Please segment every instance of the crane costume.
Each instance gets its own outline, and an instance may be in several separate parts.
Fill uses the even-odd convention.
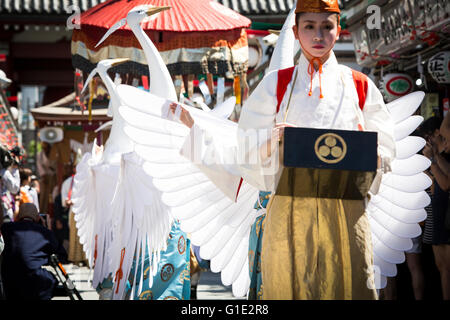
[[[129,86],[119,85],[117,91],[124,99],[124,105],[119,109],[126,122],[125,133],[140,147],[135,149],[145,159],[144,170],[153,177],[153,184],[161,191],[163,202],[171,208],[171,214],[181,222],[181,229],[191,234],[191,242],[200,247],[200,257],[211,261],[211,271],[221,273],[222,282],[226,285],[232,285],[234,295],[243,296],[247,294],[250,285],[248,252],[250,232],[259,212],[253,207],[261,188],[255,181],[263,176],[255,174],[252,182],[255,186],[240,178],[240,172],[233,171],[238,165],[224,165],[210,161],[234,149],[238,149],[238,129],[235,123],[222,119],[188,106],[182,106],[190,112],[196,123],[191,130],[173,120],[168,114],[168,101]],[[374,288],[383,288],[386,284],[386,276],[396,276],[396,264],[404,262],[404,251],[412,247],[411,239],[421,233],[418,223],[426,217],[424,207],[431,201],[424,190],[429,187],[431,181],[423,172],[430,165],[430,161],[417,153],[426,144],[422,138],[409,136],[423,119],[419,116],[411,116],[420,104],[424,95],[420,91],[401,98],[385,106],[381,103],[382,110],[388,107],[395,124],[394,138],[397,155],[391,163],[392,173],[383,174],[377,195],[372,195],[366,209],[368,218],[361,218],[367,224],[362,242],[367,246],[362,259],[368,270],[357,269],[352,273],[363,282],[352,282],[365,296],[347,293],[346,297],[356,299],[375,298]],[[186,156],[186,141],[192,141],[193,137],[201,161],[187,161]],[[268,94],[256,90],[249,99],[264,105],[258,95],[268,98]],[[263,280],[263,299],[267,291],[264,276],[264,264],[262,264]],[[292,283],[282,282],[291,293]],[[371,122],[361,117],[367,130]],[[265,76],[269,79],[278,76],[275,72]],[[356,90],[349,70],[352,91]],[[364,211],[364,203],[360,203],[361,217]],[[368,94],[365,107],[371,101]],[[276,99],[272,97],[274,103],[272,113],[276,106]],[[240,168],[251,174],[250,168]],[[360,108],[355,99],[353,107]],[[326,298],[322,295],[308,298]],[[276,298],[295,298],[299,296],[283,297]],[[153,108],[147,107],[150,100]],[[349,249],[350,243],[342,249]],[[372,273],[377,280],[374,284]],[[224,140],[229,145],[224,148]],[[264,240],[262,250],[266,250]],[[370,270],[372,263],[376,268]],[[367,285],[366,279],[371,279]],[[371,289],[365,289],[368,284]],[[393,138],[387,140],[394,142]]]
[[[372,247],[368,220],[365,214],[365,205],[363,200],[348,200],[284,197],[275,195],[268,206],[268,214],[263,238],[261,262],[263,289],[264,298],[342,299],[375,298],[375,284],[371,284],[372,290],[368,289],[367,281],[373,282],[372,271]],[[394,158],[395,150],[393,123],[385,106],[381,94],[370,80],[365,105],[360,110],[351,71],[339,65],[333,53],[324,64],[321,82],[324,98],[319,98],[319,74],[315,73],[312,83],[312,97],[308,96],[310,81],[307,70],[309,63],[303,54],[296,69],[298,75],[293,92],[289,114],[285,115],[287,103],[284,98],[279,113],[276,112],[277,101],[276,96],[278,73],[274,72],[266,76],[242,109],[239,128],[266,128],[275,122],[282,122],[284,116],[287,122],[300,127],[327,128],[349,130],[357,130],[360,123],[367,130],[379,132],[379,153],[386,166]],[[274,191],[276,175],[262,175],[259,168],[244,168],[244,179],[258,181],[261,190]],[[278,154],[274,153],[273,161],[277,161]],[[312,183],[306,176],[304,183]],[[289,93],[293,83],[286,88]]]
[[[268,205],[261,254],[261,268],[264,299],[373,299],[377,297],[374,275],[374,260],[371,230],[365,200],[350,200],[283,196],[273,195]],[[240,129],[268,129],[276,123],[286,122],[301,127],[377,131],[378,135],[378,152],[382,164],[371,190],[375,195],[380,187],[381,175],[390,171],[391,164],[395,157],[394,121],[383,101],[382,95],[370,79],[366,79],[361,93],[355,82],[355,74],[348,68],[337,63],[332,51],[330,56],[317,72],[311,71],[310,62],[302,55],[297,66],[288,72],[272,72],[265,77],[243,107],[239,123]],[[275,191],[282,170],[281,166],[271,166],[281,168],[274,174],[263,174],[262,164],[265,159],[252,166],[242,166],[243,178],[257,184],[261,190]],[[340,12],[335,1],[299,1],[296,12]],[[314,183],[314,176],[294,177],[290,179],[301,180],[305,184]],[[285,93],[279,91],[281,82],[288,83]],[[278,152],[273,152],[270,162],[278,161]],[[418,196],[425,203],[430,200],[423,193]],[[387,192],[386,188],[380,188],[380,194]],[[258,146],[253,152],[259,152]]]
[[[94,269],[93,286],[106,289],[112,286],[112,299],[122,299],[126,297],[144,299],[188,299],[190,294],[189,257],[190,246],[186,234],[178,227],[178,222],[169,215],[168,209],[161,201],[159,191],[152,186],[151,179],[142,169],[142,159],[134,151],[134,144],[123,131],[124,121],[118,111],[123,99],[116,93],[116,85],[106,72],[110,67],[125,62],[126,59],[108,59],[100,61],[86,81],[86,86],[98,71],[107,88],[111,98],[108,114],[113,116],[111,132],[104,151],[93,152],[85,156],[77,168],[74,191],[74,209],[82,243],[91,265]],[[156,48],[140,26],[142,19],[170,8],[143,5],[133,8],[126,17],[111,27],[97,45],[104,41],[109,35],[122,26],[128,24],[142,45],[148,64],[151,77],[150,89],[154,93],[167,99],[176,99],[175,89],[169,73]],[[157,293],[150,291],[156,279]],[[137,260],[142,268],[136,268]],[[153,222],[157,226],[152,229]]]
[[[280,72],[268,73],[243,106],[239,123],[239,129],[265,129],[269,133],[276,122],[286,122],[305,127],[377,131],[379,144],[378,149],[382,165],[373,184],[371,201],[368,206],[364,201],[346,201],[330,199],[284,199],[274,196],[268,206],[268,216],[265,227],[270,230],[264,233],[261,258],[263,298],[270,299],[376,299],[376,288],[385,287],[386,276],[394,276],[396,272],[395,264],[405,261],[403,251],[411,247],[411,238],[421,232],[417,222],[424,219],[424,208],[430,201],[424,190],[431,182],[422,172],[430,163],[417,153],[423,146],[425,141],[408,136],[423,119],[416,116],[409,117],[417,108],[423,98],[423,93],[415,93],[391,103],[388,109],[375,85],[363,75],[338,64],[333,53],[322,67],[322,73],[308,73],[309,63],[303,55],[289,78],[282,76],[287,85],[280,104],[277,90]],[[221,150],[220,141],[214,141],[212,132],[201,131],[195,124],[191,130],[190,139],[195,141],[198,152],[206,158],[199,166],[194,157],[189,158],[205,173],[215,170],[216,177],[210,173],[209,177],[222,190],[236,183],[229,177],[230,170],[223,170],[210,160]],[[239,164],[239,171],[247,182],[261,190],[274,191],[282,170],[272,175],[266,175],[259,165]],[[292,106],[287,114],[288,97],[292,91]],[[255,154],[266,141],[262,140],[254,149]],[[328,6],[328,2],[312,1],[316,4]],[[278,154],[274,151],[272,161],[278,161]],[[297,73],[296,86],[292,90],[295,74]],[[245,140],[239,131],[237,140]],[[298,4],[311,5],[311,1]],[[229,191],[230,198],[237,197]],[[308,177],[301,177],[307,183]]]
[[[268,73],[243,106],[239,125],[224,118],[231,114],[218,107],[209,112],[186,106],[196,124],[190,130],[170,114],[169,105],[176,100],[125,85],[116,86],[115,91],[120,99],[119,113],[124,122],[123,131],[134,144],[134,154],[140,159],[135,168],[141,175],[123,173],[122,177],[138,177],[143,192],[151,190],[152,198],[145,204],[158,203],[162,211],[138,211],[137,218],[146,220],[145,231],[150,237],[151,256],[158,257],[161,251],[154,244],[167,240],[159,230],[174,219],[179,220],[181,230],[191,234],[191,242],[200,247],[200,257],[211,261],[211,271],[221,273],[222,283],[233,286],[233,295],[246,296],[250,286],[249,263],[249,240],[252,227],[259,213],[254,205],[260,191],[275,191],[281,170],[267,174],[262,168],[261,162],[251,163],[242,162],[248,151],[258,156],[260,147],[268,141],[263,139],[252,149],[242,149],[246,129],[270,132],[276,122],[287,121],[298,126],[373,131],[378,131],[378,151],[382,164],[371,190],[370,201],[346,201],[333,199],[299,198],[272,196],[268,204],[262,247],[262,298],[268,299],[376,299],[376,289],[386,286],[386,276],[396,275],[396,264],[404,262],[404,251],[412,247],[411,239],[421,233],[417,223],[427,217],[424,208],[430,200],[425,191],[432,181],[422,172],[431,164],[428,159],[416,154],[426,144],[422,138],[409,136],[424,118],[412,115],[425,96],[419,91],[385,105],[379,92],[371,81],[359,75],[360,86],[355,86],[355,76],[351,69],[338,64],[333,53],[330,58],[323,64],[321,73],[307,74],[309,63],[303,55],[296,67]],[[142,242],[140,254],[144,256],[146,242],[134,217],[132,230],[126,224],[114,235],[133,246]],[[132,195],[122,201],[116,196],[114,201],[124,208],[118,221],[129,221],[128,207],[138,203]],[[337,1],[302,1],[307,5],[316,4],[337,8]],[[275,147],[270,158],[262,160],[277,164],[278,153]],[[133,258],[125,255],[121,260],[129,271]],[[120,276],[115,278],[114,285],[123,289]],[[114,266],[119,267],[116,250]],[[140,275],[135,271],[134,280],[144,277]],[[284,88],[283,94],[277,92],[278,87]],[[309,177],[298,177],[308,183]],[[280,78],[286,86],[278,86]],[[118,183],[124,191],[123,179]],[[132,180],[124,185],[132,186]],[[291,104],[288,98],[292,94]]]

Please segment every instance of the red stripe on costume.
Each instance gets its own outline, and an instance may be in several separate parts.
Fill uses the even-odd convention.
[[[276,113],[278,113],[280,108],[281,103],[285,94],[287,87],[291,80],[295,67],[296,66],[288,68],[279,70],[278,72],[277,93],[276,91],[277,97],[277,104]]]
[[[352,74],[354,82],[357,92],[359,100],[359,106],[361,110],[363,110],[368,90],[368,80],[366,75],[360,72],[356,71],[352,69]]]
[[[243,178],[241,178],[239,184],[236,194],[235,201],[236,203],[241,187],[243,182]]]

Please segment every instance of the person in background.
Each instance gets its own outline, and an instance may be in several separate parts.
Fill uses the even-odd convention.
[[[448,113],[444,116],[444,118],[440,124],[439,130],[440,134],[446,141],[450,141],[450,112],[446,112]]]
[[[19,167],[20,158],[12,153],[4,146],[0,146],[0,177],[1,206],[3,213],[3,222],[13,221],[14,217],[15,207],[15,202],[14,195],[18,193],[20,189],[20,176],[18,167]]]
[[[53,223],[52,228],[59,243],[62,244],[66,251],[69,251],[69,207],[63,207],[61,197],[61,192],[57,192],[57,194],[54,199],[54,208]]]
[[[6,146],[0,145],[0,211],[0,228],[4,222],[5,223],[13,221],[15,208],[15,201],[14,196],[19,192],[20,186],[20,177],[18,167],[20,160],[19,156],[14,156]],[[3,281],[1,275],[1,268],[3,256],[0,253],[0,296],[4,298]],[[0,245],[4,248],[4,240],[0,231]],[[4,250],[2,247],[0,252]]]
[[[61,203],[63,210],[69,210],[69,224],[68,222],[69,230],[69,252],[68,260],[76,264],[86,264],[86,260],[82,245],[81,245],[75,221],[74,214],[71,209],[72,203],[72,192],[74,180],[74,176],[76,171],[76,167],[74,164],[72,167],[71,174],[63,182],[61,186]]]
[[[52,254],[57,254],[59,258],[63,260],[67,255],[64,249],[59,245],[52,231],[42,225],[44,222],[38,213],[36,206],[31,203],[24,203],[20,205],[17,222],[12,222],[4,223],[1,227],[1,232],[4,238],[5,246],[3,253],[2,267],[1,271],[5,296],[7,300],[50,300],[53,296],[53,292],[58,282],[56,278],[53,274],[41,267],[49,263],[49,259]]]
[[[20,191],[20,195],[19,200],[20,198],[20,203],[33,203],[33,198],[30,191],[31,187],[30,185],[31,181],[31,177],[32,173],[31,169],[27,168],[21,168],[19,169],[20,181],[20,186],[21,184]]]
[[[40,179],[40,212],[48,213],[48,205],[50,202],[51,193],[55,184],[55,175],[56,171],[52,163],[49,158],[50,158],[51,145],[45,142],[41,142],[42,150],[38,153],[37,158],[37,172]]]
[[[30,192],[33,198],[33,202],[37,207],[40,210],[39,200],[40,188],[39,180],[36,175],[33,174],[31,177],[30,188]]]
[[[430,172],[433,177],[434,189],[432,200],[433,229],[431,242],[436,265],[439,271],[441,279],[442,295],[444,300],[450,300],[450,231],[446,226],[445,219],[447,214],[449,201],[450,177],[450,145],[445,137],[441,134],[440,129],[443,125],[438,122],[439,126],[437,124],[434,129],[427,137],[427,144],[422,153],[431,160]],[[444,136],[446,131],[444,130]]]

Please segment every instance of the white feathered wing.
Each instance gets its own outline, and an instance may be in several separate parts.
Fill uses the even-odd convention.
[[[168,108],[170,102],[143,91],[139,91],[127,86],[118,86],[117,90],[123,99],[125,105],[120,107],[119,112],[126,121],[125,132],[136,144],[135,152],[145,160],[141,168],[152,177],[152,184],[160,191],[163,203],[168,206],[173,217],[179,220],[181,229],[190,234],[190,239],[194,245],[200,246],[200,256],[209,261],[213,272],[220,272],[223,284],[233,286],[233,295],[243,296],[247,293],[250,281],[248,263],[248,249],[250,229],[257,215],[254,205],[258,190],[243,181],[236,202],[230,199],[201,171],[190,161],[180,155],[180,151],[190,131],[187,127],[170,119]],[[218,117],[212,113],[185,106],[191,114],[196,124],[208,132],[214,132],[214,138],[233,144],[237,142],[237,123]]]
[[[250,229],[257,215],[253,207],[258,190],[243,182],[237,202],[233,202],[222,193],[194,164],[180,156],[179,152],[189,132],[185,126],[168,119],[169,115],[167,101],[141,91],[133,94],[130,87],[119,86],[118,91],[131,98],[119,110],[127,124],[124,131],[136,144],[136,153],[145,160],[141,168],[152,177],[152,183],[161,193],[162,200],[169,208],[175,218],[180,220],[182,229],[191,235],[192,243],[201,247],[200,254],[203,259],[211,260],[211,271],[221,272],[222,282],[226,285],[233,284],[233,295],[242,296],[246,294],[249,286],[248,253],[248,245]],[[376,285],[378,289],[385,286],[385,276],[393,276],[396,272],[395,265],[404,261],[404,251],[410,249],[412,245],[411,238],[420,235],[420,229],[417,223],[425,218],[424,207],[429,204],[430,199],[424,190],[432,183],[422,172],[431,164],[428,159],[416,153],[424,146],[424,139],[409,136],[423,119],[411,115],[418,107],[423,97],[423,93],[414,93],[388,104],[396,125],[395,135],[397,146],[397,157],[392,164],[393,171],[383,177],[379,193],[372,196],[367,208],[373,239],[375,273],[377,280]],[[202,111],[185,106],[191,113],[196,123],[206,130],[230,141],[236,141],[236,124],[213,116]],[[145,105],[151,102],[153,107],[149,108]]]
[[[425,207],[430,204],[430,199],[425,190],[431,185],[432,181],[424,172],[431,164],[427,158],[417,153],[424,147],[426,142],[423,138],[410,135],[424,119],[420,116],[412,115],[420,105],[424,96],[424,92],[414,92],[387,104],[395,125],[396,157],[391,164],[392,172],[383,175],[379,191],[376,195],[370,193],[370,200],[366,209],[368,214],[372,237],[374,261],[375,287],[379,289],[386,287],[386,277],[394,277],[397,272],[396,265],[405,261],[404,252],[412,248],[412,239],[420,235],[421,229],[418,223],[426,218]]]
[[[72,209],[78,232],[83,249],[90,266],[96,266],[101,268],[103,264],[103,252],[98,252],[103,249],[98,244],[101,239],[98,239],[99,232],[98,228],[102,218],[97,215],[98,210],[97,205],[97,195],[95,173],[94,167],[101,161],[103,154],[103,147],[98,147],[94,141],[92,152],[85,153],[76,168],[76,173],[74,177],[72,192]]]

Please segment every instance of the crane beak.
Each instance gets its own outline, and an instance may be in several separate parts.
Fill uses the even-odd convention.
[[[118,29],[125,25],[126,25],[127,22],[125,17],[124,19],[122,19],[113,25],[105,34],[100,41],[96,44],[95,48],[98,46],[108,38],[109,36],[110,35]]]
[[[274,34],[279,36],[281,32],[281,30],[278,30],[268,29],[269,33]]]
[[[95,130],[96,133],[98,133],[98,132],[111,127],[113,123],[113,121],[109,121],[105,123]]]
[[[171,9],[171,7],[169,6],[156,6],[149,8],[147,11],[147,15],[150,16],[166,10]]]
[[[83,93],[88,86],[91,81],[96,74],[97,72],[97,68],[94,68],[89,75],[80,94]]]
[[[111,67],[114,67],[129,61],[132,59],[129,58],[119,58],[115,59],[112,59],[111,62]]]

